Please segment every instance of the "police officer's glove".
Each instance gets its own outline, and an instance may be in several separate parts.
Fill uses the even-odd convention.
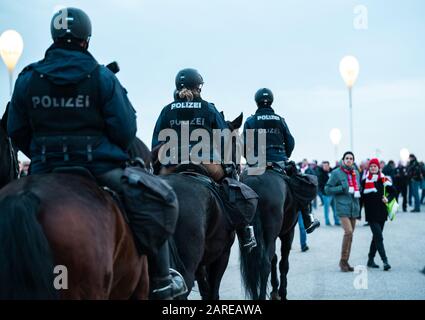
[[[288,176],[292,176],[292,175],[296,174],[297,170],[296,165],[294,161],[289,161],[287,162],[286,162],[285,166],[285,170]]]
[[[224,171],[225,177],[233,178],[234,179],[239,180],[237,171],[236,166],[233,162],[232,164],[222,164],[223,169]]]
[[[135,157],[134,159],[131,159],[130,164],[132,166],[139,167],[145,169],[146,169],[146,165],[143,159],[139,157]]]

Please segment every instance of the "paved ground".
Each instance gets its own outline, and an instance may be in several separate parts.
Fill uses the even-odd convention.
[[[335,226],[324,226],[323,207],[317,207],[316,216],[321,220],[322,226],[308,237],[309,251],[301,253],[299,239],[299,230],[297,225],[295,237],[290,257],[290,268],[288,276],[288,299],[316,300],[321,299],[338,299],[349,300],[364,299],[368,300],[383,299],[425,299],[425,275],[420,272],[425,266],[425,206],[422,206],[422,213],[407,213],[399,212],[394,222],[386,222],[384,233],[384,243],[392,269],[386,273],[382,269],[382,263],[378,257],[374,260],[381,265],[380,269],[367,269],[365,266],[371,238],[371,232],[369,227],[364,226],[364,221],[358,222],[354,235],[350,264],[366,271],[359,271],[359,273],[343,273],[339,271],[338,264],[343,233],[342,228]],[[220,294],[222,299],[244,299],[239,270],[239,252],[236,242],[233,247],[229,265],[223,279]],[[198,291],[196,287],[188,299],[199,299]],[[356,289],[354,284],[366,286],[360,279],[367,280],[367,289]]]

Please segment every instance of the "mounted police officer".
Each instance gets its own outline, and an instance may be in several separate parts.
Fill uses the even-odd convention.
[[[283,117],[276,114],[272,107],[274,99],[272,91],[267,88],[260,88],[255,95],[255,101],[257,105],[257,109],[256,113],[248,118],[244,126],[244,132],[245,144],[248,148],[253,147],[255,151],[259,150],[258,132],[260,131],[266,135],[266,146],[260,146],[266,149],[266,156],[267,166],[282,171],[286,168],[286,172],[290,170],[287,163],[295,147],[295,141]],[[320,225],[318,221],[312,215],[308,213],[308,209],[304,208],[301,210],[305,224],[306,230],[309,234]],[[257,134],[254,137],[254,145],[252,146],[248,143],[246,133],[248,129],[255,129]]]
[[[174,93],[174,101],[163,108],[156,123],[152,141],[152,150],[157,150],[161,148],[162,143],[159,139],[161,130],[170,129],[177,133],[178,139],[178,145],[174,147],[178,158],[172,163],[165,163],[161,162],[160,168],[156,168],[161,174],[165,174],[173,172],[177,164],[192,162],[188,158],[184,158],[182,150],[187,147],[189,152],[193,146],[190,141],[187,141],[188,147],[182,139],[183,126],[187,127],[189,137],[196,129],[202,129],[208,131],[210,147],[210,151],[200,164],[208,173],[213,180],[219,183],[227,176],[235,176],[234,165],[227,165],[223,164],[223,149],[219,150],[212,144],[213,130],[222,130],[229,129],[223,117],[217,110],[213,103],[208,102],[202,99],[201,92],[204,82],[202,77],[197,70],[189,68],[178,71],[175,81],[176,89]],[[237,230],[242,247],[248,250],[256,246],[256,243],[252,227],[246,224]],[[160,150],[158,158],[162,158]]]
[[[295,145],[294,139],[284,119],[275,113],[271,106],[274,99],[272,91],[266,88],[262,88],[257,91],[255,95],[255,101],[258,108],[255,114],[248,118],[244,126],[244,133],[248,129],[259,129],[266,134],[266,157],[268,163],[274,163],[284,165],[291,155]],[[254,144],[254,150],[259,150],[258,139],[255,139]]]
[[[102,185],[108,186],[119,193],[123,192],[121,180],[125,163],[129,158],[126,151],[135,137],[137,128],[135,111],[127,97],[127,93],[113,73],[107,68],[99,64],[88,51],[92,28],[90,20],[86,13],[76,8],[67,8],[61,10],[54,15],[51,22],[51,34],[54,42],[46,52],[44,59],[28,66],[22,71],[17,80],[9,111],[8,126],[8,133],[21,151],[31,159],[30,174],[48,173],[59,167],[82,167],[88,169]],[[153,298],[162,299],[172,298],[186,292],[185,283],[180,275],[169,269],[168,247],[166,243],[154,250],[157,254],[148,254]],[[143,237],[143,225],[131,221],[138,221],[136,212],[132,212],[134,219],[130,219],[130,225],[137,245]]]

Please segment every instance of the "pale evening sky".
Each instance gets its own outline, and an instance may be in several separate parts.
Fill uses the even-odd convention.
[[[16,69],[15,75],[27,64],[42,59],[45,51],[51,43],[49,24],[54,8],[59,5],[80,7],[91,16],[93,30],[90,51],[100,63],[106,64],[114,60],[119,62],[121,69],[118,78],[127,90],[138,117],[138,136],[150,145],[155,122],[163,106],[171,101],[174,88],[174,77],[178,70],[185,67],[196,67],[204,77],[203,97],[212,102],[231,119],[243,111],[245,118],[256,110],[253,96],[259,87],[269,87],[275,94],[274,110],[285,118],[296,140],[293,159],[334,160],[334,150],[329,138],[329,131],[336,126],[342,130],[342,140],[338,150],[340,154],[349,148],[349,130],[348,95],[338,69],[340,59],[347,54],[356,56],[360,64],[360,73],[353,92],[354,120],[354,150],[358,159],[379,155],[385,159],[399,160],[399,149],[407,148],[421,159],[425,159],[425,41],[425,2],[420,0],[365,0],[359,1],[343,0],[277,0],[259,1],[239,0],[227,1],[163,0],[57,1],[1,0],[0,5],[0,34],[7,29],[16,29],[24,38],[24,51]],[[0,113],[9,99],[9,87],[6,67],[0,63]],[[354,10],[359,4],[367,7],[368,29],[356,29],[352,23],[356,16]]]

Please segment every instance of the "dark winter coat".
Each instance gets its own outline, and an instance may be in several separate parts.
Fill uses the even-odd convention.
[[[95,174],[100,174],[120,166],[128,157],[126,150],[135,137],[137,127],[135,111],[127,97],[127,93],[113,73],[107,68],[99,64],[89,52],[78,48],[63,48],[57,45],[52,45],[47,51],[44,59],[25,68],[16,81],[15,87],[10,106],[7,128],[9,135],[21,151],[31,159],[31,173],[46,173],[57,167],[66,166],[84,166]],[[51,102],[58,95],[71,89],[77,92],[89,92],[95,97],[96,105],[80,107],[81,102],[72,104],[72,98],[66,98],[67,104],[62,107],[57,100],[52,107]],[[38,78],[49,80],[43,82],[43,87],[48,86],[51,92],[41,97],[45,101],[45,105],[33,105],[37,98],[37,90],[32,83]],[[57,138],[57,145],[41,148],[38,139],[48,132],[53,139]],[[96,75],[96,81],[92,81],[95,88],[95,93],[89,88],[84,88],[84,84],[91,75]],[[95,132],[95,143],[89,145],[84,143],[84,138],[91,136],[90,131]],[[31,118],[31,114],[39,110],[43,112],[43,118]],[[78,141],[66,150],[64,141],[74,141]],[[41,128],[53,128],[55,132],[50,132],[46,129],[41,133],[35,131]],[[73,118],[68,116],[70,110],[74,110]],[[97,113],[93,112],[87,112],[96,107]],[[97,116],[97,120],[92,119],[93,114]],[[85,128],[83,133],[80,128]]]
[[[378,179],[375,183],[375,187],[378,192],[364,193],[365,185],[365,178],[361,184],[361,205],[364,206],[365,212],[365,220],[369,222],[378,222],[378,223],[386,221],[388,216],[387,206],[383,203],[382,199],[384,195],[384,187],[382,179]],[[387,198],[389,202],[396,196],[396,189],[392,186],[386,186],[386,190],[388,194]]]

